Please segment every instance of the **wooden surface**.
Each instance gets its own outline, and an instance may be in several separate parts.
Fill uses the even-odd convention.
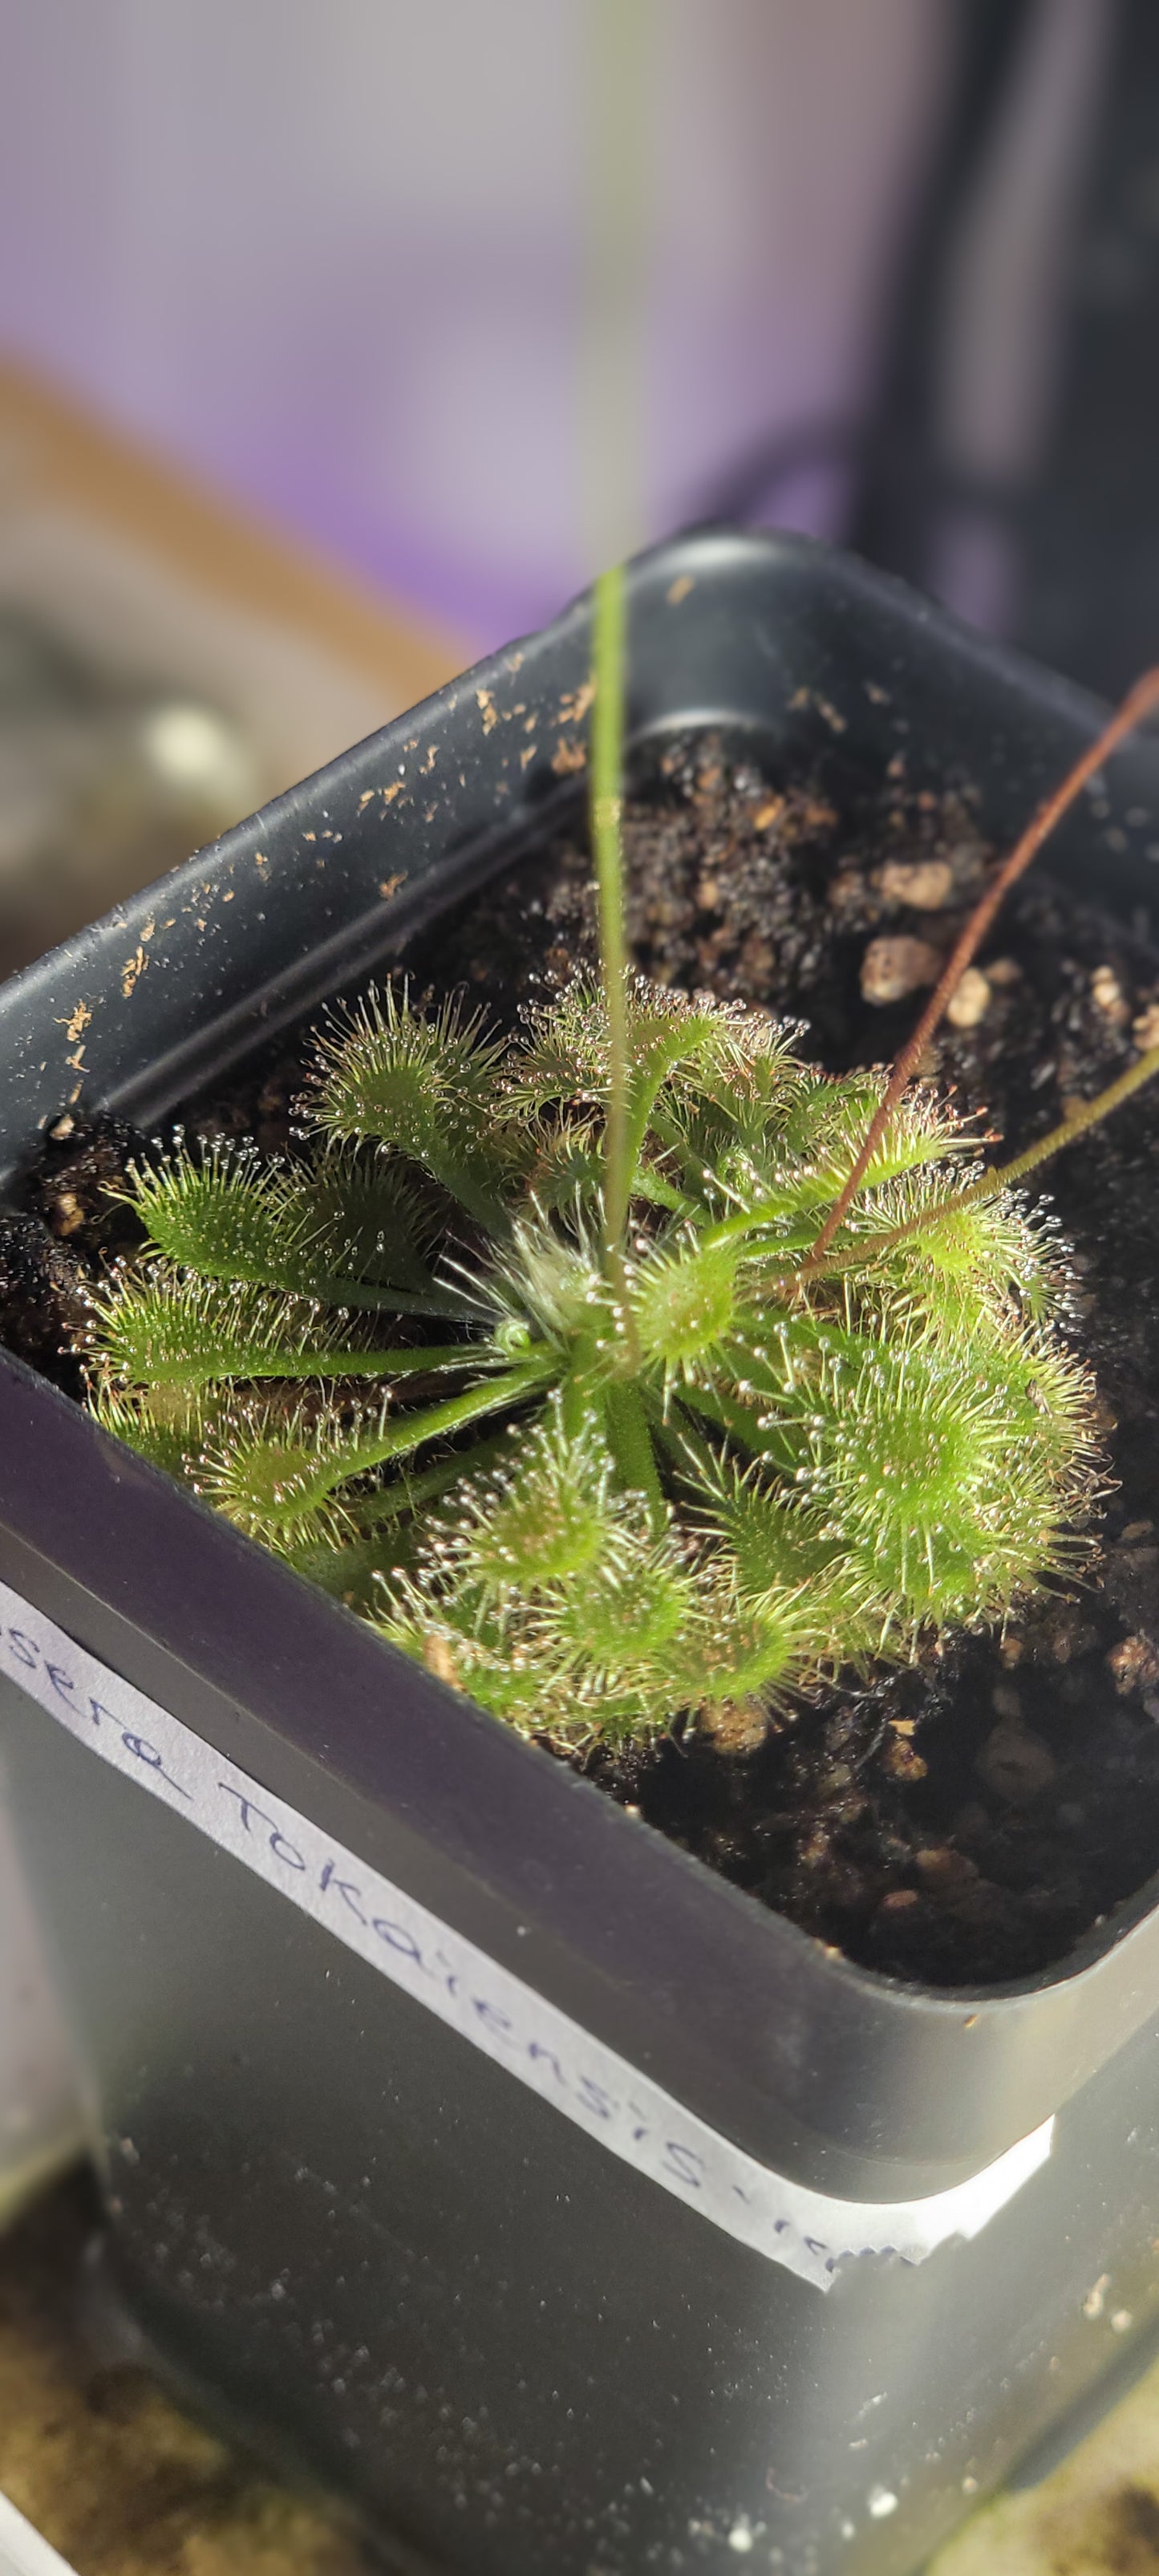
[[[76,2310],[80,2260],[90,2221],[86,2192],[71,2182],[46,2197],[0,2245],[0,2489],[80,2576],[364,2576],[361,2552],[310,2503],[285,2491],[172,2406],[143,2371],[100,2365],[77,2329]]]
[[[31,498],[67,506],[143,551],[246,616],[261,616],[289,631],[307,633],[324,649],[376,684],[391,714],[403,710],[453,676],[466,658],[457,644],[420,618],[390,605],[295,542],[259,526],[183,472],[167,465],[57,391],[15,367],[0,365],[0,499],[15,479],[23,506]]]
[[[0,365],[0,974],[29,962],[271,798],[416,704],[469,662],[471,651],[275,531],[263,527],[40,383]],[[175,769],[151,750],[151,713],[187,729]],[[202,747],[189,767],[188,727]]]

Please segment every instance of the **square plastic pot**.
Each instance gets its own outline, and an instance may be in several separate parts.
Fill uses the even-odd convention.
[[[164,2363],[250,2434],[343,2493],[403,2565],[502,2576],[773,2566],[803,2576],[900,2576],[1134,2345],[1159,2313],[1159,1921],[1150,1887],[1048,1977],[975,1996],[903,1987],[850,1965],[709,1872],[419,1670],[124,1450],[48,1386],[10,1360],[0,1367],[0,1646],[4,1744],[22,1840],[89,2077],[118,2293]],[[10,1171],[76,1094],[148,1123],[332,993],[362,980],[471,883],[516,854],[577,791],[590,631],[584,602],[299,787],[0,993],[0,1143]],[[706,531],[642,558],[632,577],[632,734],[639,741],[705,722],[743,733],[777,776],[822,761],[880,774],[902,748],[912,782],[972,781],[986,831],[1007,835],[1097,722],[1092,700],[958,627],[896,586],[807,542]],[[1137,915],[1154,900],[1159,764],[1146,744],[1126,752],[1053,852],[1055,875]]]

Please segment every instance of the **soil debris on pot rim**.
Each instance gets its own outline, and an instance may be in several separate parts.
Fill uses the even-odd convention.
[[[1102,1523],[1100,1564],[1084,1586],[1041,1596],[999,1636],[949,1636],[915,1666],[832,1687],[773,1722],[763,1743],[725,1752],[683,1724],[652,1754],[586,1757],[591,1779],[730,1879],[854,1959],[902,1978],[966,1988],[1031,1975],[1053,1965],[1159,1864],[1159,1096],[1148,1090],[1049,1168],[1045,1190],[1073,1259],[1077,1339],[1095,1373],[1115,1485]],[[715,994],[806,1024],[801,1051],[834,1071],[891,1058],[998,856],[982,837],[968,788],[913,791],[897,758],[885,782],[772,784],[750,755],[704,735],[666,745],[627,805],[630,931],[637,966],[663,984]],[[1159,955],[1126,925],[1059,892],[1042,860],[1006,906],[923,1070],[1015,1152],[1112,1079],[1159,1033]],[[567,834],[461,903],[406,960],[414,987],[441,995],[458,987],[508,1022],[524,999],[545,999],[596,959],[595,914],[585,839]],[[87,1270],[122,1248],[104,1185],[145,1143],[109,1120],[54,1131],[0,1247],[5,1339],[76,1392],[76,1362],[58,1359]],[[285,1046],[223,1096],[195,1105],[183,1122],[190,1141],[251,1135],[264,1152],[285,1150],[303,1058]]]

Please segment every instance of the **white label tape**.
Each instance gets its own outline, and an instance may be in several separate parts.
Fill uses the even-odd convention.
[[[1045,2161],[1051,2151],[1051,2120],[969,2180],[935,2195],[905,2202],[861,2203],[837,2199],[782,2177],[730,2142],[516,1976],[215,1751],[194,1732],[86,1652],[7,1586],[0,1583],[0,1667],[80,1742],[154,1795],[612,2153],[743,2244],[825,2290],[846,2257],[888,2251],[917,2264],[952,2236],[973,2237]]]
[[[75,2576],[71,2566],[47,2543],[4,2494],[0,2493],[0,2576]]]

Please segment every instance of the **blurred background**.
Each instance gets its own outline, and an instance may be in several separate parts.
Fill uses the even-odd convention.
[[[587,577],[578,450],[579,290],[592,167],[583,60],[590,0],[3,0],[7,132],[0,174],[0,340],[13,358],[284,534],[304,541],[474,654],[543,619]],[[717,510],[843,536],[1107,689],[1154,647],[1151,471],[1159,243],[1159,15],[1151,0],[650,0],[648,98],[639,133],[651,232],[639,327],[649,535]]]
[[[583,248],[600,179],[588,60],[593,0],[0,0],[6,131],[0,181],[0,971],[13,966],[474,657],[549,616],[595,569],[583,469]],[[1159,386],[1159,9],[1139,0],[650,0],[637,150],[645,224],[636,327],[640,539],[710,516],[800,527],[846,542],[1107,694],[1159,651],[1159,512],[1152,461]]]
[[[0,0],[6,135],[0,166],[0,971],[6,971],[479,654],[548,617],[594,570],[593,518],[585,500],[585,249],[601,184],[589,58],[598,0],[71,0]],[[633,139],[643,213],[633,332],[639,540],[712,516],[804,528],[845,542],[1107,695],[1159,652],[1159,509],[1152,458],[1159,412],[1159,8],[1141,0],[637,0],[647,53]]]

